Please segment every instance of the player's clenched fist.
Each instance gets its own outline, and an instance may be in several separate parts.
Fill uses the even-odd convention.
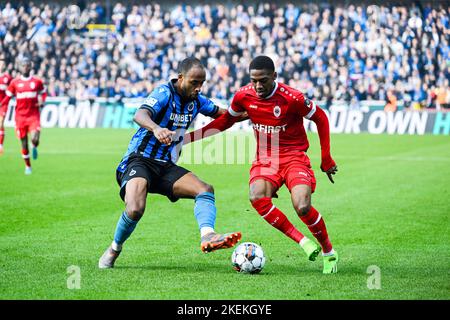
[[[158,141],[164,144],[170,145],[172,141],[173,136],[177,133],[166,128],[157,127],[153,132]]]

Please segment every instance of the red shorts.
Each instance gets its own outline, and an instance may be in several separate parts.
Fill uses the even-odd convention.
[[[275,193],[285,183],[290,192],[294,186],[303,184],[311,187],[311,192],[314,193],[316,186],[316,181],[313,170],[312,170],[308,156],[304,152],[298,153],[300,154],[284,156],[280,155],[279,160],[271,161],[264,161],[258,160],[253,163],[250,172],[250,177],[249,184],[252,184],[255,180],[262,179],[271,182],[275,189]]]
[[[33,118],[23,119],[16,119],[16,133],[18,138],[21,139],[26,138],[27,134],[35,131],[40,131],[40,118],[36,118],[32,117]]]

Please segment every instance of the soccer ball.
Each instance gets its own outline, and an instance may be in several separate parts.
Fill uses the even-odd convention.
[[[263,268],[265,264],[265,256],[261,246],[251,242],[245,242],[237,246],[233,252],[231,258],[233,269],[237,271],[237,272],[254,274],[260,272]]]

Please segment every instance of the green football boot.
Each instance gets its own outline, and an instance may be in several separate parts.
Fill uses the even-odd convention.
[[[335,250],[334,254],[327,256],[323,256],[323,274],[326,274],[337,273],[337,264],[339,259],[338,254]]]
[[[321,250],[321,247],[319,246],[313,241],[309,239],[306,239],[301,246],[310,261],[315,261]]]

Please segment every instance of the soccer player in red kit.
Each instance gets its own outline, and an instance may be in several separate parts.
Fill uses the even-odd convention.
[[[10,99],[14,96],[16,97],[15,115],[16,129],[16,133],[22,144],[22,155],[26,165],[25,174],[32,174],[29,152],[28,139],[28,132],[31,136],[32,150],[33,159],[37,159],[37,148],[39,144],[40,130],[40,111],[43,105],[45,98],[45,88],[43,82],[38,78],[31,75],[31,60],[27,57],[22,57],[19,62],[19,69],[21,75],[12,80],[7,89],[5,98],[1,101],[1,108],[7,108]]]
[[[323,218],[311,204],[311,196],[315,189],[316,181],[309,159],[306,153],[309,144],[303,124],[303,118],[314,121],[317,126],[321,147],[321,170],[325,172],[333,184],[333,176],[337,171],[337,167],[330,153],[330,139],[328,118],[322,109],[312,101],[304,97],[301,92],[276,81],[277,74],[272,59],[266,56],[257,56],[249,65],[251,84],[243,87],[236,93],[227,112],[204,127],[186,135],[185,143],[194,141],[230,128],[245,111],[252,123],[257,143],[257,154],[250,171],[250,200],[252,205],[261,216],[265,220],[301,246],[305,252],[309,260],[314,261],[322,249],[323,263],[323,274],[337,273],[338,254],[332,247]],[[284,183],[289,189],[293,206],[300,219],[304,222],[321,246],[304,236],[272,202],[272,197],[277,197],[276,192]]]
[[[9,75],[5,70],[4,72],[6,65],[4,56],[0,56],[0,102],[4,99],[6,90],[8,86],[12,79],[11,75]],[[7,105],[4,107],[0,105],[0,155],[3,154],[3,144],[5,135],[4,126],[4,122],[7,111]]]

